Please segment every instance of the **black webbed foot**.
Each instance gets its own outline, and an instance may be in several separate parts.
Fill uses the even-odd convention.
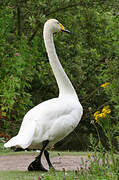
[[[47,172],[47,168],[46,170],[38,159],[37,159],[31,163],[28,167],[28,171],[42,171]]]

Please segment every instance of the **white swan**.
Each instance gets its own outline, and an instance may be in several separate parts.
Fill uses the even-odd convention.
[[[23,148],[23,149],[28,148],[37,148],[41,149],[40,155],[29,165],[28,170],[37,170],[46,171],[46,169],[42,166],[41,161],[41,157],[43,152],[44,152],[46,159],[48,163],[49,167],[53,167],[50,161],[49,157],[49,153],[45,150],[46,146],[51,146],[62,139],[75,129],[74,128],[78,125],[78,124],[80,120],[83,113],[83,109],[79,101],[76,93],[69,79],[63,69],[58,59],[55,48],[53,40],[53,33],[61,31],[68,32],[68,30],[65,30],[64,26],[61,24],[55,19],[50,19],[45,23],[43,32],[44,40],[46,48],[50,63],[51,66],[59,88],[59,97],[57,98],[51,99],[41,103],[33,108],[29,111],[25,115],[19,131],[18,135],[9,140],[8,142],[4,144],[4,147],[8,147],[17,146]]]

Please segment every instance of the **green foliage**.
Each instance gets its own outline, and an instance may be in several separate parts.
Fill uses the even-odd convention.
[[[27,108],[32,106],[31,96],[28,90],[31,87],[30,82],[32,81],[35,70],[34,68],[35,64],[35,62],[34,57],[32,61],[32,55],[31,53],[32,51],[28,45],[28,41],[26,37],[24,36],[20,39],[18,39],[13,33],[11,36],[10,32],[13,25],[13,13],[10,8],[6,7],[6,9],[2,10],[1,11],[0,34],[1,39],[0,42],[1,42],[0,47],[1,52],[0,55],[1,62],[0,71],[0,107],[1,119],[7,119],[4,123],[4,128],[8,129],[10,128],[9,121],[9,120],[13,120],[20,121],[23,116],[23,114],[29,109]],[[3,12],[5,13],[6,23],[4,20],[4,16]],[[7,29],[4,27],[7,26]],[[8,124],[7,122],[8,119]]]

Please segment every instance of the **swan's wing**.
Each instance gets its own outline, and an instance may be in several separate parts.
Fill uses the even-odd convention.
[[[37,125],[36,134],[38,134],[38,139],[36,140],[40,139],[41,141],[41,142],[47,139],[55,141],[56,140],[57,142],[60,138],[61,139],[70,133],[76,127],[80,120],[83,112],[82,107],[78,101],[78,103],[73,101],[71,98],[71,100],[59,99],[53,99],[51,100],[46,102],[42,104],[41,109],[41,113],[40,113],[37,121]],[[37,112],[36,114],[38,114]]]
[[[6,143],[5,142],[4,147],[8,147],[17,146],[22,148],[25,149],[30,145],[33,139],[33,137],[35,129],[35,124],[33,120],[32,123],[29,123],[24,130],[22,134],[22,131],[19,132],[18,135],[12,138]]]
[[[39,139],[40,142],[40,137],[42,142],[42,138],[41,138],[43,134],[45,129],[47,129],[43,127],[46,126],[47,126],[46,124],[47,122],[45,120],[46,117],[49,117],[47,113],[48,109],[49,111],[49,106],[53,105],[52,104],[52,102],[56,102],[53,100],[48,100],[36,106],[26,113],[26,114],[23,119],[18,135],[12,138],[6,143],[5,142],[4,147],[11,147],[15,146],[22,147],[24,149],[30,146],[36,135]],[[44,124],[44,126],[42,125]],[[37,132],[38,130],[38,134]],[[45,122],[45,125],[44,123]]]
[[[72,124],[74,123],[77,124],[74,122],[74,118],[78,123],[78,120],[82,114],[80,114],[80,108],[78,111],[78,105],[77,105],[71,101],[62,99],[63,100],[56,98],[44,102],[38,105],[33,108],[27,113],[26,114],[21,125],[18,135],[14,137],[10,140],[4,145],[6,147],[19,146],[25,149],[25,148],[29,147],[32,143],[33,142],[39,143],[39,144],[45,140],[50,138],[53,139],[55,135],[56,136],[60,136],[60,135],[65,129],[65,133],[63,136],[69,132],[72,128]],[[70,121],[70,122],[68,121],[69,119]]]

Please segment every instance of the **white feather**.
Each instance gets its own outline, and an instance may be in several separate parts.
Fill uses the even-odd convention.
[[[59,89],[59,97],[43,102],[40,104],[36,106],[26,113],[22,122],[18,135],[9,140],[4,146],[7,147],[18,146],[23,148],[24,149],[29,147],[30,148],[41,148],[42,142],[46,140],[50,140],[49,146],[54,144],[62,139],[75,129],[74,128],[78,125],[78,124],[80,120],[83,113],[83,109],[79,101],[76,93],[69,79],[63,69],[60,63],[56,54],[54,45],[53,40],[53,32],[59,31],[60,27],[57,20],[51,19],[46,22],[44,26],[44,39],[46,48],[51,66],[57,82]]]

